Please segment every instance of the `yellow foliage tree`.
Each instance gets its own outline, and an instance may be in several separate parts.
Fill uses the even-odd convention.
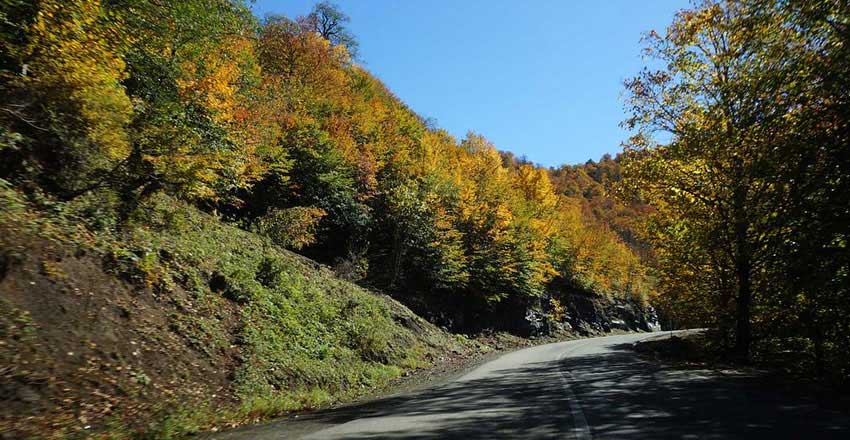
[[[60,151],[54,151],[57,160],[70,159],[74,165],[63,163],[66,168],[66,185],[78,190],[97,174],[108,170],[127,157],[131,150],[127,130],[132,111],[131,102],[120,82],[126,77],[125,68],[120,52],[125,39],[118,18],[107,14],[99,0],[72,0],[68,1],[44,0],[30,31],[31,39],[21,55],[27,70],[27,75],[19,80],[23,86],[36,92],[52,111],[49,122],[51,130],[59,135],[64,143]]]

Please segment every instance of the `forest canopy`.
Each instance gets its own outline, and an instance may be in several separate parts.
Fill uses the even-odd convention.
[[[254,17],[244,2],[232,0],[137,1],[45,0],[37,3],[18,1],[3,3],[3,47],[0,56],[3,102],[0,117],[0,177],[31,193],[42,193],[62,201],[78,201],[89,226],[121,233],[131,219],[143,217],[147,201],[160,192],[175,197],[331,266],[344,278],[397,294],[455,325],[474,329],[499,324],[496,311],[536,307],[573,290],[645,301],[653,286],[642,262],[620,237],[629,227],[593,212],[588,196],[573,191],[572,176],[512,159],[478,133],[456,139],[411,110],[357,62],[357,40],[347,27],[349,18],[332,3],[322,2],[302,17]],[[600,182],[594,182],[595,201],[607,196]]]

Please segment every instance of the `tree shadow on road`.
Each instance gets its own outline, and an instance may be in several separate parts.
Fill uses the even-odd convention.
[[[647,361],[635,356],[630,343],[611,347],[608,353],[564,359],[563,365],[575,377],[571,385],[585,412],[595,438],[636,438],[753,439],[850,438],[850,419],[844,414],[820,408],[812,398],[779,390],[760,374],[697,368],[687,368]]]
[[[318,423],[336,428],[315,433],[311,438],[381,439],[426,439],[564,438],[574,425],[561,376],[561,369],[569,371],[569,382],[594,438],[692,438],[696,439],[751,438],[850,438],[850,424],[844,415],[820,409],[816,404],[796,396],[788,396],[766,387],[764,381],[753,375],[724,375],[711,370],[684,369],[643,360],[636,356],[631,344],[611,345],[608,352],[528,365],[524,368],[500,370],[484,378],[457,381],[412,395],[400,396],[300,416],[298,423]],[[286,427],[271,423],[249,438],[286,438]],[[356,420],[358,426],[355,432],[341,430],[340,424]]]

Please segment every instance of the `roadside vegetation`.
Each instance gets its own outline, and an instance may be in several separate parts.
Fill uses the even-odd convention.
[[[3,276],[0,321],[3,400],[11,405],[2,410],[2,432],[17,435],[56,438],[100,436],[170,438],[204,429],[240,424],[298,409],[311,408],[358,397],[414,369],[429,367],[448,356],[469,356],[492,348],[441,331],[395,301],[337,278],[326,268],[275,246],[265,238],[239,229],[166,196],[156,196],[147,202],[144,221],[130,219],[120,241],[112,234],[95,233],[80,224],[76,204],[48,201],[33,202],[6,186],[0,195],[6,207],[0,215]]]

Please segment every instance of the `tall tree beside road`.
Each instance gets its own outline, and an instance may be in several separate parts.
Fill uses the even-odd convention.
[[[661,290],[672,314],[697,316],[734,336],[734,352],[743,359],[753,355],[753,324],[760,339],[805,337],[818,363],[839,341],[827,342],[820,327],[839,324],[821,319],[832,310],[847,310],[847,303],[834,303],[846,290],[840,282],[847,279],[846,234],[846,205],[839,199],[847,194],[847,39],[848,7],[840,2],[810,2],[804,7],[773,1],[703,1],[693,9],[680,12],[665,34],[648,33],[646,55],[666,67],[656,70],[647,69],[627,82],[629,119],[623,124],[636,132],[625,148],[623,195],[639,197],[657,208],[645,230],[656,249]],[[830,334],[843,334],[833,327]]]

